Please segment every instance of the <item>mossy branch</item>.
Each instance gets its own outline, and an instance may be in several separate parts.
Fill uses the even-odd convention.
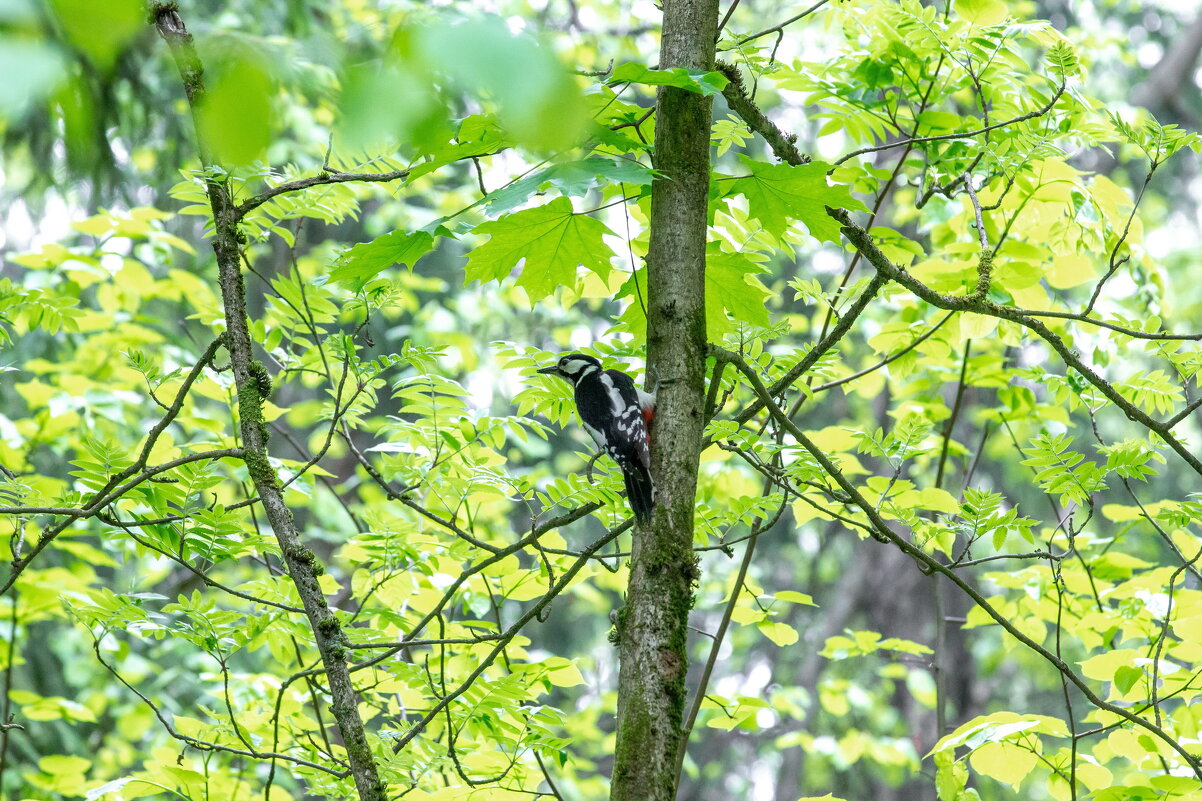
[[[311,626],[329,685],[332,710],[341,735],[360,801],[386,801],[387,789],[381,780],[359,711],[359,698],[350,678],[341,626],[326,601],[317,578],[324,570],[318,559],[302,544],[296,524],[268,455],[268,432],[262,416],[263,404],[271,390],[271,379],[263,363],[254,360],[241,267],[239,212],[225,183],[211,176],[205,180],[214,223],[213,242],[226,323],[225,344],[230,356],[238,395],[239,425],[245,462]],[[204,71],[189,33],[173,4],[161,3],[154,5],[155,26],[174,56],[193,114],[205,95]],[[206,167],[211,166],[202,147],[201,155]]]

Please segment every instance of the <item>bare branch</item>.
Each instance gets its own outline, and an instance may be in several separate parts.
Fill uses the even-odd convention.
[[[274,186],[234,207],[235,222],[242,220],[246,214],[275,197],[284,194],[322,185],[353,182],[388,182],[406,179],[411,172],[410,168],[381,173],[324,172],[319,175],[290,181]]]
[[[828,3],[830,0],[820,0],[794,16],[787,19],[776,25],[744,37],[737,42],[737,45],[741,45],[772,33],[782,33],[784,28],[804,18]]]
[[[1080,323],[1087,324],[1114,331],[1135,339],[1158,341],[1202,341],[1202,333],[1176,334],[1169,332],[1163,333],[1139,331],[1131,328],[1090,317],[1084,313],[1051,311],[1030,309],[1016,309],[1021,313],[1029,317],[1042,317],[1064,319]]]
[[[1128,237],[1131,225],[1135,217],[1143,197],[1160,162],[1153,160],[1135,199],[1130,213],[1126,221],[1123,232],[1115,243],[1110,254],[1108,270],[1095,287],[1086,306],[1082,311],[1082,315],[1087,316],[1091,313],[1100,296],[1104,286],[1120,267],[1130,259],[1129,255],[1118,259],[1118,253]]]
[[[921,335],[900,350],[891,354],[880,361],[868,367],[847,376],[827,382],[811,389],[813,393],[825,391],[860,378],[884,367],[910,352],[935,333],[954,316],[954,313],[949,313]]]

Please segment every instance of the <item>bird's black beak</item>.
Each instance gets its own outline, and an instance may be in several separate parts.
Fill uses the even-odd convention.
[[[558,367],[558,363],[550,366],[537,369],[537,373],[544,374],[548,374],[557,375],[559,372]]]

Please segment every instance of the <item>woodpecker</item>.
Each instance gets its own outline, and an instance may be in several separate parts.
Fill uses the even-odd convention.
[[[644,523],[650,519],[655,494],[650,473],[649,432],[655,412],[655,395],[638,389],[632,379],[620,370],[602,369],[600,361],[592,356],[577,353],[564,356],[553,365],[538,369],[539,373],[559,376],[572,384],[578,413],[584,427],[601,450],[615,461],[623,472],[628,500],[637,520]]]

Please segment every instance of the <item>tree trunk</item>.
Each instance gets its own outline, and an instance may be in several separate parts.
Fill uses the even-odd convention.
[[[650,525],[639,527],[634,533],[626,607],[621,612],[617,627],[620,661],[615,761],[611,789],[612,801],[671,801],[675,796],[676,771],[685,696],[687,626],[697,568],[692,548],[696,483],[703,426],[706,350],[704,294],[711,111],[710,98],[675,88],[662,87],[657,98],[654,167],[664,175],[653,184],[648,268],[648,362],[660,385],[652,445],[652,472],[656,487],[656,506]],[[665,0],[660,59],[660,68],[713,69],[718,15],[718,0]]]
[[[1149,70],[1146,80],[1133,89],[1131,99],[1133,104],[1145,107],[1162,120],[1166,118],[1196,127],[1202,120],[1197,111],[1198,89],[1192,78],[1199,55],[1202,51],[1202,12],[1199,12],[1194,21],[1180,32],[1159,62]]]
[[[304,546],[273,467],[268,460],[268,434],[261,409],[272,387],[265,365],[253,359],[239,249],[239,219],[227,185],[215,177],[209,177],[206,184],[214,219],[214,245],[226,322],[225,345],[229,353],[237,390],[239,427],[246,466],[308,617],[327,677],[332,712],[339,729],[360,801],[385,801],[385,794],[358,709],[359,698],[350,678],[341,626],[329,607],[317,579],[324,568],[313,552]],[[205,92],[203,67],[188,33],[173,4],[161,3],[154,7],[156,29],[170,47],[183,81],[188,100],[194,112]],[[204,166],[211,165],[202,139],[199,145]]]

